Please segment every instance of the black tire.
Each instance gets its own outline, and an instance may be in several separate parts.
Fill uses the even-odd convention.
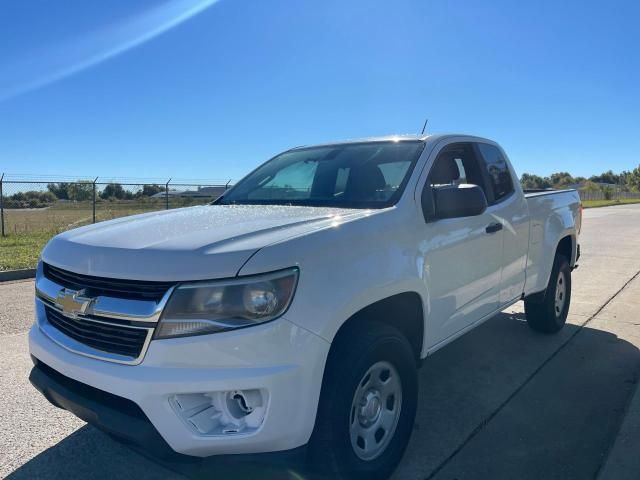
[[[564,255],[557,254],[555,258],[552,270],[546,290],[540,294],[534,295],[525,299],[525,311],[528,325],[535,331],[549,334],[558,332],[562,329],[566,322],[571,300],[571,269],[568,261]],[[560,282],[564,282],[564,301],[561,309],[556,303],[556,293],[560,289],[559,278],[562,275]]]
[[[353,326],[347,326],[334,342],[326,365],[315,426],[309,445],[310,467],[324,478],[381,480],[389,477],[400,461],[408,443],[413,428],[416,411],[418,388],[416,359],[409,343],[403,334],[394,327],[377,322],[359,323]],[[387,444],[376,458],[364,461],[358,456],[352,445],[350,423],[353,419],[352,404],[356,392],[369,369],[383,361],[393,366],[402,386],[397,424],[393,433],[389,435],[389,440],[380,440]]]

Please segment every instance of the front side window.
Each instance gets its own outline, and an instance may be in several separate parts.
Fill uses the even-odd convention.
[[[447,146],[439,153],[430,172],[427,185],[432,187],[440,185],[461,184],[473,184],[478,186],[486,192],[483,177],[476,154],[470,143],[455,143]]]
[[[468,184],[479,187],[487,198],[489,199],[486,176],[483,171],[483,165],[478,153],[472,143],[466,142],[448,144],[439,151],[430,170],[421,195],[421,200],[424,218],[428,222],[436,219],[435,191],[447,186]]]
[[[478,143],[478,148],[483,158],[488,175],[490,184],[492,189],[494,202],[497,202],[511,194],[514,190],[513,184],[508,165],[506,160],[498,148],[492,145],[483,143]]]
[[[335,145],[295,149],[279,155],[261,166],[242,180],[219,200],[216,204],[275,204],[358,208],[381,208],[395,204],[399,198],[424,147],[424,141],[388,141]]]

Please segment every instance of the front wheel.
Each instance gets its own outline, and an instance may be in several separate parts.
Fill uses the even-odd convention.
[[[565,325],[570,305],[571,293],[571,268],[565,256],[558,253],[554,259],[554,263],[547,287],[543,294],[538,294],[526,299],[525,300],[525,312],[528,325],[534,330],[544,333],[556,333]]]
[[[388,478],[399,462],[407,445],[414,423],[418,395],[416,361],[409,342],[398,330],[388,325],[372,322],[359,324],[359,329],[349,327],[335,342],[326,365],[316,424],[309,446],[312,466],[330,478],[371,480]]]

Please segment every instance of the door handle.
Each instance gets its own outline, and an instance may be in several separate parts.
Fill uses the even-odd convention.
[[[493,223],[489,225],[488,225],[485,230],[488,234],[494,233],[499,231],[502,230],[503,226],[503,224],[501,223]]]

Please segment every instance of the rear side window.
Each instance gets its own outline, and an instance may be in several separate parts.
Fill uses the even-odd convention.
[[[506,160],[498,148],[489,144],[479,143],[477,146],[483,158],[493,196],[494,202],[497,202],[510,195],[515,190]]]
[[[334,190],[334,195],[341,195],[345,192],[350,172],[350,167],[342,167],[338,169],[336,176],[336,182]]]

